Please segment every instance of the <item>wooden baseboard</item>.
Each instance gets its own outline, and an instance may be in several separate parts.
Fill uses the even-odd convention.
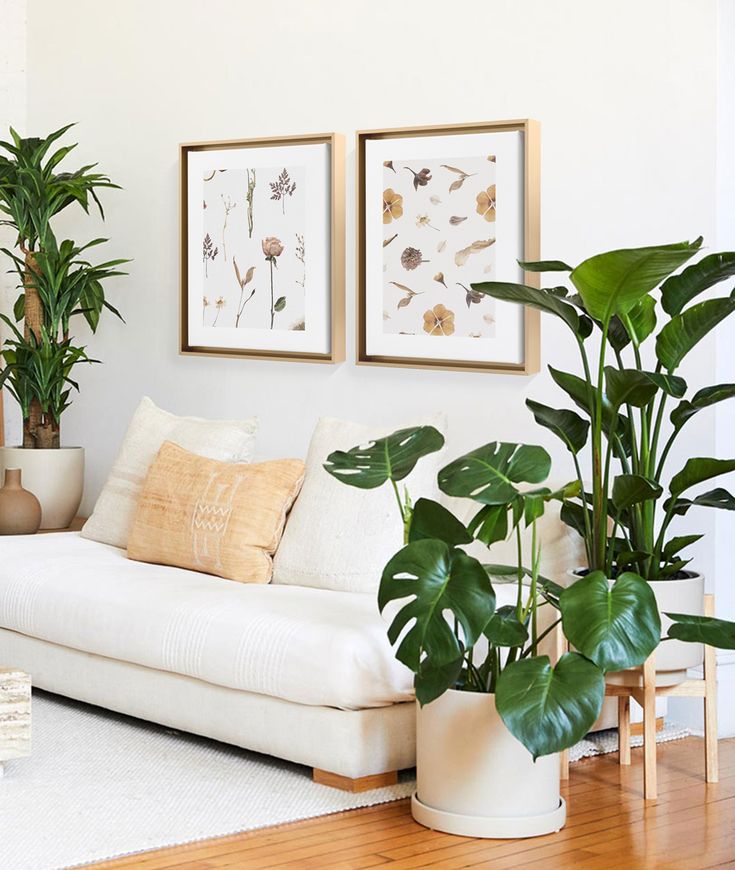
[[[397,771],[392,771],[355,778],[348,777],[319,769],[313,768],[313,782],[353,793],[358,793],[396,784],[397,780]]]
[[[631,735],[637,736],[641,736],[643,733],[643,723],[641,722],[631,723],[630,730]],[[657,733],[664,729],[664,717],[657,717],[655,724]]]

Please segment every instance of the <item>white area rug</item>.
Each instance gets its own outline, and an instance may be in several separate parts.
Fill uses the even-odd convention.
[[[6,763],[4,778],[0,779],[0,869],[5,870],[55,870],[131,853],[248,830],[394,800],[410,795],[415,785],[409,773],[395,786],[355,796],[313,783],[308,768],[170,730],[34,690],[33,707],[33,756]],[[571,752],[571,760],[617,750],[617,732],[607,731],[581,742]],[[679,739],[689,732],[671,726],[659,734],[659,740]]]

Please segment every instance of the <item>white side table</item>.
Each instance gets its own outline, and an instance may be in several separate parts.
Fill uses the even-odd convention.
[[[31,676],[19,670],[0,668],[0,777],[3,771],[3,762],[11,759],[28,756],[31,752]]]

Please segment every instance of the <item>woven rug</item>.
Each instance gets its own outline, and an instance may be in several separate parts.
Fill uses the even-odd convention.
[[[308,768],[175,731],[34,690],[33,709],[33,756],[6,763],[4,778],[0,779],[0,868],[11,870],[55,870],[161,847],[195,841],[400,799],[411,795],[415,784],[410,772],[395,786],[353,795],[313,783]],[[603,731],[572,749],[572,759],[616,750],[617,733]],[[683,729],[666,729],[658,739],[676,739],[687,734]]]

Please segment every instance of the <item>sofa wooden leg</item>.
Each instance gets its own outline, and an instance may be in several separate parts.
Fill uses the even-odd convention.
[[[363,792],[396,784],[398,777],[398,772],[394,770],[383,773],[352,778],[320,769],[313,768],[313,782],[353,793]]]

